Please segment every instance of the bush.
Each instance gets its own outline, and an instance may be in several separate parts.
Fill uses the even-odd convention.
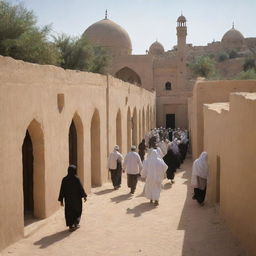
[[[248,69],[250,70],[240,72],[237,76],[236,79],[241,80],[256,80],[256,70],[254,69]]]
[[[229,59],[229,54],[227,52],[223,52],[219,54],[218,57],[218,61],[221,62],[225,61],[225,60]]]
[[[246,58],[244,63],[243,66],[243,70],[246,71],[252,69],[256,69],[256,62],[255,58],[251,57],[247,58]]]
[[[215,61],[208,56],[197,56],[193,62],[194,63],[189,64],[189,66],[195,76],[199,76],[208,78],[212,76],[216,73],[215,62]]]

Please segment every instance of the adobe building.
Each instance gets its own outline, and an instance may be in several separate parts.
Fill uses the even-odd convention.
[[[110,76],[67,70],[53,66],[33,64],[0,56],[0,120],[1,128],[0,139],[1,143],[0,152],[1,175],[0,184],[0,250],[24,236],[28,221],[47,218],[59,209],[58,196],[61,179],[66,175],[68,165],[72,163],[78,166],[78,174],[88,194],[92,186],[99,186],[108,181],[107,159],[115,144],[120,145],[121,151],[125,155],[132,144],[138,145],[145,133],[155,126],[155,93],[117,79]]]
[[[254,93],[242,92],[230,93],[227,102],[219,103],[205,104],[203,108],[204,118],[204,150],[208,152],[208,161],[210,173],[207,195],[207,201],[212,205],[217,205],[220,211],[221,216],[230,228],[233,233],[239,240],[249,255],[256,256],[256,246],[255,242],[256,236],[256,210],[255,199],[256,189],[255,185],[256,181],[256,160],[255,155],[256,151],[255,147],[256,143],[256,87]]]
[[[177,45],[171,50],[166,51],[160,42],[154,42],[149,48],[146,54],[136,55],[132,55],[132,43],[128,33],[119,25],[109,19],[106,12],[105,18],[93,24],[86,29],[83,35],[93,44],[104,47],[112,58],[109,68],[109,73],[120,79],[156,92],[156,108],[157,116],[156,125],[166,127],[176,127],[188,128],[188,115],[187,104],[188,98],[192,96],[193,87],[195,80],[187,65],[197,56],[215,54],[216,56],[224,51],[235,50],[238,52],[240,57],[245,56],[249,56],[256,52],[256,38],[244,38],[242,34],[233,27],[223,35],[222,40],[210,43],[206,46],[194,46],[186,42],[187,30],[187,19],[182,14],[177,20]],[[242,71],[242,66],[244,59],[239,58],[225,61],[218,64],[219,69],[225,73],[225,77],[232,77]]]

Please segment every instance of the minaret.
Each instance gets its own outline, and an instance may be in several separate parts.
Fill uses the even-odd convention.
[[[186,19],[181,13],[181,15],[177,20],[177,28],[176,26],[177,32],[177,68],[178,76],[177,74],[178,83],[178,87],[179,89],[183,89],[186,87],[186,83],[185,79],[186,75],[186,40],[187,32]]]

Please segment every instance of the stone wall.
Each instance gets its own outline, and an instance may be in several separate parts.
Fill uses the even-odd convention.
[[[256,237],[256,210],[255,199],[256,189],[255,185],[256,181],[256,160],[255,156],[256,152],[256,93],[231,93],[229,99],[230,103],[216,103],[204,105],[204,150],[208,152],[209,176],[209,182],[207,190],[207,201],[213,205],[218,203],[221,215],[234,234],[241,242],[243,246],[247,251],[248,255],[256,256],[256,247],[255,243]]]
[[[155,93],[121,81],[110,76],[67,70],[52,66],[32,64],[5,57],[0,57],[0,122],[1,127],[0,140],[0,152],[1,176],[0,183],[0,250],[23,236],[24,230],[23,177],[23,145],[26,132],[30,134],[33,150],[33,184],[34,216],[40,219],[48,217],[60,208],[57,201],[61,179],[66,175],[70,153],[69,144],[70,128],[72,121],[75,127],[77,139],[77,158],[78,174],[88,194],[92,186],[98,186],[108,180],[107,159],[109,153],[117,142],[121,143],[122,153],[126,154],[128,146],[132,143],[137,145],[145,132],[155,125]]]

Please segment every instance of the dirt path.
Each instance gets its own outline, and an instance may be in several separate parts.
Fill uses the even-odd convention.
[[[215,209],[208,206],[200,207],[191,198],[191,191],[189,183],[191,168],[191,161],[187,159],[176,176],[176,183],[172,186],[165,180],[160,199],[160,205],[156,208],[150,205],[148,201],[141,194],[143,187],[143,183],[139,182],[135,195],[130,197],[124,176],[122,189],[114,191],[109,183],[99,188],[95,188],[89,196],[88,201],[85,205],[81,223],[81,228],[70,234],[64,225],[63,210],[59,211],[47,220],[47,224],[42,227],[34,234],[5,249],[0,256],[12,255],[29,256],[43,255],[62,256],[156,256],[240,256],[245,255],[227,229],[220,221]]]

